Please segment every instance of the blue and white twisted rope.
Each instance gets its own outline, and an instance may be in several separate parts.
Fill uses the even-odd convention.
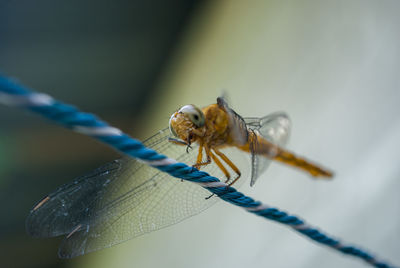
[[[76,107],[62,103],[45,94],[35,92],[7,78],[0,76],[0,103],[10,106],[14,106],[31,110],[68,128],[80,133],[90,136],[107,144],[120,152],[124,153],[173,176],[182,179],[195,183],[205,188],[214,194],[218,195],[223,200],[245,209],[250,212],[268,219],[279,222],[288,226],[317,242],[328,246],[345,254],[351,255],[362,259],[373,266],[381,268],[389,268],[393,266],[383,261],[378,259],[370,253],[357,247],[345,244],[340,241],[325,234],[296,216],[289,214],[250,198],[205,172],[198,170],[160,154],[153,150],[145,147],[142,143],[130,137],[117,128],[109,126],[106,122],[99,120],[95,115],[79,111]]]

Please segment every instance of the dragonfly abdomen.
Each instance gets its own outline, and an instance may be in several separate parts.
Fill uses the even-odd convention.
[[[247,152],[256,154],[261,155],[270,159],[275,160],[280,162],[300,169],[308,173],[314,177],[332,177],[333,173],[318,165],[313,163],[282,148],[272,143],[260,136],[256,134],[251,132],[248,141],[245,145],[237,147],[240,149]]]
[[[322,177],[329,178],[333,176],[333,173],[318,165],[310,162],[309,161],[290,152],[286,150],[279,148],[277,154],[273,159],[288,165],[301,169],[306,172],[308,172],[311,176],[316,177]]]

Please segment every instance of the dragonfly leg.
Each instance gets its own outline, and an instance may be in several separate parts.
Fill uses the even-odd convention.
[[[204,144],[200,143],[199,148],[199,150],[196,163],[191,167],[195,168],[200,169],[201,166],[203,166],[207,165],[211,163],[211,158],[209,154],[207,154],[207,160],[205,161],[203,161],[203,145]]]
[[[227,183],[230,179],[230,174],[229,172],[224,166],[218,158],[218,157],[211,152],[210,148],[206,145],[207,146],[204,146],[207,156],[210,156],[215,163],[221,170],[225,175],[226,176],[226,180],[225,183]],[[209,196],[205,198],[208,199],[215,195],[213,194],[212,194]]]
[[[186,142],[182,140],[169,137],[168,140],[168,141],[177,145],[187,146],[186,151],[188,153],[190,148],[191,150],[192,148],[190,142]]]
[[[168,140],[168,141],[177,145],[187,146],[188,145],[187,142],[186,142],[182,140],[169,137]]]
[[[218,157],[213,154],[208,146],[204,146],[207,156],[207,157],[211,157],[211,158],[215,163],[221,170],[224,174],[226,177],[226,182],[228,182],[230,178],[231,177],[229,172],[224,166],[218,158]]]
[[[213,148],[214,152],[227,164],[228,164],[237,175],[237,176],[233,181],[229,183],[229,186],[233,185],[241,176],[241,173],[239,169],[227,156],[217,149],[215,148]],[[226,182],[228,182],[227,180]]]

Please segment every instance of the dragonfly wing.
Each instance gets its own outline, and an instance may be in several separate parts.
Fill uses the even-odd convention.
[[[177,179],[133,159],[123,158],[114,161],[96,170],[90,174],[79,178],[61,187],[51,194],[32,209],[27,220],[27,229],[30,234],[41,237],[55,236],[65,234],[67,235],[60,247],[59,256],[63,258],[70,258],[114,245],[142,234],[166,227],[198,213],[214,204],[220,198],[214,197],[206,200],[210,192],[195,184]],[[165,129],[144,142],[145,145],[189,165],[196,163],[197,149],[187,154],[184,146],[178,146],[167,141],[169,130]],[[221,178],[223,173],[214,165],[208,165],[203,170]]]
[[[253,132],[261,136],[270,142],[280,147],[284,147],[287,143],[289,138],[291,125],[290,120],[287,114],[283,112],[277,112],[261,118],[244,118],[247,126],[248,130]],[[263,156],[251,152],[251,180],[250,185],[253,186],[259,177],[267,168],[270,164],[271,160]],[[259,145],[256,141],[250,145],[250,151],[253,152],[257,151],[256,147]]]
[[[97,203],[102,197],[102,191],[113,186],[120,178],[121,164],[120,160],[116,160],[99,168],[84,176],[79,177],[71,182],[60,187],[41,200],[31,211],[26,220],[26,227],[27,231],[31,236],[38,237],[52,237],[70,233],[74,227],[83,222],[87,223]]]
[[[248,137],[248,131],[246,125],[246,123],[243,118],[239,115],[232,109],[229,106],[223,97],[218,97],[217,100],[218,105],[225,110],[225,111],[229,116],[229,126],[232,133],[232,137],[237,144],[242,145],[246,144]]]

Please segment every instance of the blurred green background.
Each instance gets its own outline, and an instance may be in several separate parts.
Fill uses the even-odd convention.
[[[222,92],[227,92],[234,109],[243,116],[262,116],[277,110],[287,111],[294,123],[289,149],[332,168],[336,173],[335,179],[328,182],[311,180],[307,175],[274,163],[253,190],[244,185],[241,190],[262,201],[299,215],[329,233],[369,249],[399,265],[400,235],[400,197],[398,193],[400,188],[398,156],[400,129],[400,72],[400,40],[398,32],[400,3],[396,1],[189,1],[4,1],[0,3],[0,71],[19,80],[29,86],[94,113],[139,139],[144,139],[167,125],[170,114],[184,104],[192,103],[203,106],[213,103]],[[173,226],[104,250],[71,260],[59,260],[56,255],[60,239],[33,239],[24,233],[24,219],[35,202],[60,185],[118,156],[110,149],[86,137],[63,129],[27,112],[0,106],[0,267],[315,267],[365,267],[364,263],[319,246],[277,224],[269,222],[221,202],[199,215]]]

